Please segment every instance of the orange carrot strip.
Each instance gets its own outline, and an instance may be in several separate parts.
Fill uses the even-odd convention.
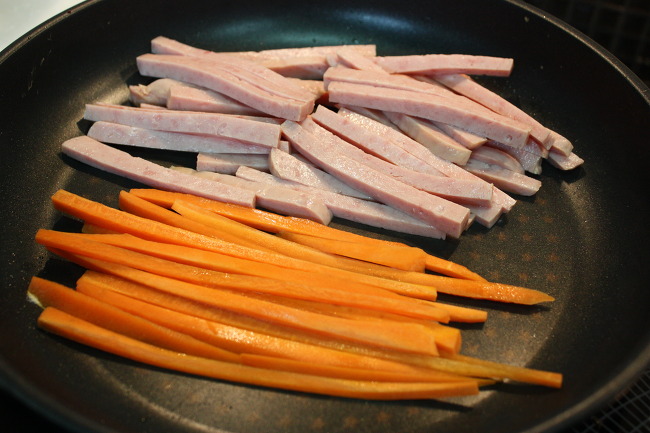
[[[113,306],[104,303],[57,283],[33,276],[28,289],[29,295],[36,299],[38,303],[44,307],[51,306],[98,325],[148,343],[172,350],[179,351],[208,358],[234,362],[238,362],[239,358],[236,354],[184,335],[165,327],[160,326],[142,318],[125,312]]]
[[[312,300],[320,302],[330,302],[359,307],[405,314],[414,317],[447,322],[450,314],[430,303],[417,302],[405,297],[387,296],[377,290],[375,294],[367,290],[356,293],[329,287],[324,283],[311,285],[296,281],[288,281],[257,276],[221,272],[164,259],[92,240],[100,238],[110,238],[115,239],[116,235],[94,235],[60,232],[42,229],[36,233],[36,241],[42,245],[135,268],[156,274],[216,289],[227,289],[239,292],[261,292],[279,296]],[[172,245],[161,244],[147,249],[168,250],[178,250],[174,253],[180,257],[200,256],[204,264],[208,265],[211,260],[218,260],[224,263],[228,258],[210,256],[210,252]],[[145,242],[132,237],[132,244],[141,245]],[[283,271],[272,269],[277,274]],[[235,263],[239,267],[248,265]]]
[[[440,398],[451,396],[476,394],[478,389],[475,383],[460,387],[457,382],[432,383],[357,381],[324,377],[274,370],[262,369],[244,365],[201,358],[163,349],[102,328],[55,309],[48,308],[39,315],[38,325],[43,329],[82,344],[136,361],[159,367],[212,378],[253,385],[342,397],[382,400]]]
[[[327,226],[310,220],[294,217],[283,216],[261,210],[215,201],[188,194],[164,191],[153,189],[130,189],[132,194],[163,207],[170,208],[177,199],[198,205],[214,212],[250,226],[273,233],[283,231],[345,241],[355,242],[380,243],[386,245],[393,245],[400,248],[406,246],[402,243],[377,239],[368,237]],[[486,279],[462,265],[427,254],[425,266],[427,270],[453,277],[481,281],[486,281]]]
[[[401,247],[393,246],[389,248],[384,248],[384,244],[372,244],[358,242],[324,238],[310,235],[292,233],[292,232],[281,231],[277,235],[284,239],[314,248],[329,253],[343,256],[391,267],[408,271],[424,272],[426,255],[423,250],[416,248],[405,246]]]
[[[436,291],[432,288],[428,288],[397,280],[383,278],[357,272],[360,262],[349,260],[339,261],[333,264],[344,266],[349,262],[355,262],[353,270],[329,266],[305,260],[300,257],[296,258],[287,256],[283,254],[245,248],[240,245],[223,243],[219,246],[205,242],[197,242],[196,248],[222,252],[226,254],[262,262],[271,263],[289,268],[300,269],[307,271],[318,270],[341,278],[365,283],[398,293],[405,294],[415,291],[422,298],[430,300],[436,300]],[[184,223],[179,219],[184,219],[184,217],[126,192],[122,191],[120,195],[120,206],[127,211],[136,215],[157,221],[163,221],[177,227],[182,227]],[[137,236],[150,239],[145,233]],[[378,267],[380,266],[368,263],[363,266],[373,266]],[[172,238],[168,243],[179,243]],[[128,233],[135,234],[135,230],[129,229]],[[328,254],[321,253],[321,259]],[[214,213],[202,216],[211,217]]]
[[[421,370],[417,372],[409,373],[386,371],[375,371],[363,368],[345,367],[324,364],[317,362],[306,362],[297,360],[264,355],[244,353],[241,357],[243,364],[266,369],[288,371],[319,376],[333,377],[345,379],[402,382],[463,382],[467,381],[472,382],[477,382],[466,377],[448,374],[432,370]]]
[[[416,324],[406,323],[388,326],[376,322],[344,319],[312,313],[307,311],[286,307],[279,304],[260,300],[228,291],[216,289],[154,274],[127,266],[115,265],[130,268],[128,279],[139,282],[147,286],[177,294],[204,303],[288,326],[343,339],[400,350],[406,352],[437,354],[434,338],[426,328]],[[48,247],[69,251],[74,247],[52,243]],[[90,242],[94,249],[111,249],[116,247]],[[88,255],[96,252],[90,251],[73,252],[73,254]]]
[[[86,279],[105,288],[142,301],[196,317],[252,331],[257,333],[274,336],[286,340],[299,342],[312,346],[324,347],[339,351],[362,355],[365,360],[360,366],[390,371],[403,371],[405,364],[410,368],[414,368],[408,361],[412,355],[383,348],[375,347],[306,332],[300,329],[287,327],[191,300],[185,297],[153,289],[136,282],[125,279],[121,275],[127,277],[132,273],[130,268],[122,267],[101,261],[72,255],[59,251],[60,255],[79,264],[84,267],[98,269],[100,272],[88,271],[78,280],[77,284],[84,284]],[[383,360],[392,360],[400,364],[392,363],[388,364]],[[289,357],[291,353],[289,349],[286,353]],[[351,367],[356,364],[343,364]]]

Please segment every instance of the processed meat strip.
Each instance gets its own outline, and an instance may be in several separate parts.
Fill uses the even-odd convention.
[[[66,155],[96,168],[140,182],[151,187],[172,191],[192,194],[207,198],[225,202],[233,203],[248,207],[255,207],[255,194],[247,190],[218,182],[202,179],[175,171],[138,157],[134,157],[127,153],[99,142],[87,136],[81,136],[65,141],[62,145],[62,150]]]
[[[471,159],[493,165],[499,166],[517,173],[524,174],[524,170],[518,160],[506,152],[490,146],[483,146],[472,151],[472,155]]]
[[[550,135],[547,144],[548,144],[547,149],[552,150],[557,154],[568,156],[572,153],[573,147],[572,143],[566,138],[554,131],[550,131]]]
[[[552,149],[548,156],[548,162],[555,167],[564,170],[571,170],[583,164],[584,160],[574,153],[572,152],[567,156],[557,152]]]
[[[462,166],[466,163],[472,153],[470,150],[458,143],[442,131],[426,120],[417,118],[400,113],[388,112],[384,112],[387,117],[405,134],[421,144],[435,154],[444,159]]]
[[[196,171],[208,171],[217,173],[234,175],[239,167],[243,165],[264,171],[269,171],[269,158],[267,154],[247,154],[225,153],[212,153],[210,154],[202,153],[197,154]]]
[[[354,123],[366,129],[375,136],[381,138],[386,144],[386,149],[397,148],[407,153],[424,164],[424,170],[420,170],[418,164],[408,168],[429,173],[434,170],[446,176],[459,179],[483,180],[461,168],[432,154],[416,142],[399,132],[371,119],[348,110],[339,110],[339,114]],[[514,205],[516,201],[499,189],[493,187],[493,193],[492,200],[489,207],[481,207],[471,210],[476,217],[476,221],[488,227],[494,222],[501,211],[508,212]]]
[[[223,114],[179,111],[171,110],[154,110],[107,104],[87,104],[85,109],[84,118],[91,121],[105,121],[143,128],[174,132],[180,132],[213,135],[237,140],[252,144],[270,147],[276,147],[280,138],[280,125]]]
[[[162,36],[153,39],[151,45],[153,53],[164,54],[180,54],[195,57],[209,58],[215,61],[215,67],[225,68],[252,84],[279,96],[290,98],[306,102],[312,101],[312,95],[292,81],[273,71],[255,62],[227,53],[218,53],[199,49]]]
[[[438,239],[445,239],[445,233],[434,227],[382,203],[364,200],[300,184],[296,182],[282,179],[275,176],[246,167],[240,167],[235,176],[245,179],[279,185],[305,192],[324,201],[335,217],[371,226],[403,233]]]
[[[383,68],[375,63],[372,57],[361,54],[356,50],[352,50],[343,48],[335,52],[337,53],[328,57],[328,62],[330,66],[334,66],[341,65],[350,68],[361,70],[370,70],[387,73]]]
[[[544,159],[540,152],[531,152],[527,151],[528,147],[520,149],[516,149],[510,146],[507,146],[497,142],[489,141],[487,145],[507,153],[515,158],[526,172],[534,174],[542,174],[542,162]],[[533,144],[537,149],[540,145],[533,141]],[[545,154],[547,157],[548,153]]]
[[[473,109],[465,104],[454,104],[451,99],[431,94],[342,82],[332,82],[328,85],[329,101],[336,103],[363,106],[376,109],[401,113],[454,125],[476,134],[517,147],[524,146],[529,136],[530,128],[512,120],[496,114]]]
[[[509,76],[513,68],[514,62],[512,58],[508,58],[459,54],[428,54],[426,55],[416,55],[396,56],[376,57],[375,62],[389,72],[394,73],[444,74],[456,74],[460,73],[476,75]]]
[[[466,170],[488,181],[493,183],[501,189],[512,193],[527,196],[531,196],[537,193],[541,185],[540,181],[531,177],[505,169],[499,166],[489,164],[476,160],[470,159],[466,166]]]
[[[93,123],[88,132],[88,136],[98,141],[105,143],[178,151],[193,152],[232,153],[249,154],[268,154],[272,147],[253,145],[239,141],[216,136],[162,131],[135,127],[102,121]]]
[[[200,57],[154,54],[145,54],[137,57],[136,61],[140,75],[164,78],[170,78],[200,86],[221,93],[249,106],[274,116],[286,119],[301,120],[313,110],[314,101],[305,102],[283,97],[270,93],[239,78],[234,74],[226,70],[215,68],[212,60]]]
[[[328,173],[317,168],[286,152],[276,149],[269,153],[267,160],[268,162],[268,170],[261,171],[268,171],[275,176],[287,180],[291,180],[299,183],[305,185],[348,196],[354,197],[366,200],[373,200],[368,195],[356,190]]]
[[[198,171],[185,167],[173,167],[178,171],[193,176],[222,183],[253,192],[256,198],[256,206],[281,214],[305,218],[327,225],[331,222],[332,214],[324,202],[308,194],[280,186],[242,179],[235,176],[205,171]]]
[[[530,136],[543,145],[548,139],[550,131],[540,123],[528,114],[504,98],[481,85],[467,75],[459,74],[452,74],[448,75],[439,75],[435,76],[436,80],[459,94],[463,95],[483,105],[500,114],[516,120],[531,126]]]
[[[343,155],[333,154],[319,144],[313,135],[305,131],[298,123],[287,121],[282,124],[283,133],[294,148],[313,163],[357,189],[384,203],[436,227],[453,237],[459,237],[466,228],[470,212],[465,208],[451,202],[411,187],[391,177]]]
[[[240,103],[233,99],[212,90],[180,85],[170,88],[166,105],[168,109],[187,111],[212,112],[217,113],[265,116],[265,113],[253,108]]]
[[[444,176],[432,175],[413,170],[391,163],[367,153],[336,135],[318,123],[318,119],[325,124],[336,125],[335,119],[338,115],[323,107],[319,107],[313,116],[304,120],[301,124],[306,131],[312,134],[320,140],[328,147],[374,169],[387,174],[396,179],[420,190],[439,196],[456,203],[463,204],[469,203],[482,206],[488,205],[492,196],[492,186],[482,181],[456,179]]]
[[[160,78],[146,85],[139,84],[129,86],[130,100],[134,105],[139,106],[142,104],[148,104],[166,107],[171,87],[182,84],[178,81],[166,78]]]
[[[479,147],[487,142],[487,138],[470,133],[452,125],[445,124],[440,122],[436,122],[429,120],[427,120],[435,126],[453,139],[457,142],[469,149],[472,150]]]

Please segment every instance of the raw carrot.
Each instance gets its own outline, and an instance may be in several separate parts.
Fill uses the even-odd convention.
[[[324,238],[310,235],[292,233],[292,232],[281,231],[277,235],[284,239],[314,248],[329,253],[387,266],[408,271],[424,272],[425,266],[426,255],[423,250],[416,248],[405,246],[401,247],[393,246],[389,248],[383,248],[384,244],[372,244]]]
[[[44,307],[50,306],[98,325],[142,341],[172,350],[179,351],[208,358],[234,362],[238,362],[239,358],[236,354],[195,339],[131,314],[78,292],[60,284],[37,277],[33,277],[28,288],[28,294]]]
[[[41,229],[36,233],[36,241],[45,246],[132,267],[152,273],[216,289],[226,289],[241,292],[263,292],[279,296],[308,299],[323,302],[332,302],[347,305],[399,313],[415,317],[447,322],[449,318],[447,311],[429,303],[418,302],[409,298],[383,294],[379,289],[372,293],[368,290],[356,293],[321,285],[316,282],[313,286],[295,281],[286,281],[250,275],[227,273],[189,265],[173,261],[95,241],[99,237],[116,237],[112,235],[94,235],[60,232]],[[180,249],[176,254],[188,256],[195,253],[202,256],[206,265],[210,260],[209,252],[182,247],[163,244],[156,247],[160,252],[164,249]],[[213,260],[227,260],[219,257],[212,257]]]
[[[212,360],[163,349],[108,330],[53,308],[48,308],[39,315],[38,325],[43,329],[82,344],[136,361],[159,367],[212,378],[260,386],[343,397],[382,400],[438,398],[453,396],[477,394],[478,390],[476,383],[456,382],[430,383],[359,381],[331,378],[274,370],[263,369],[234,363]]]
[[[288,307],[272,302],[263,301],[229,291],[216,289],[154,274],[127,266],[116,264],[109,268],[114,272],[122,272],[118,275],[156,289],[166,291],[217,307],[311,332],[332,336],[338,338],[407,352],[437,354],[434,337],[424,326],[408,323],[387,325],[370,321],[352,320],[328,316]]]
[[[131,189],[130,192],[138,197],[167,208],[171,208],[176,199],[192,203],[214,212],[250,226],[272,233],[278,233],[282,231],[344,241],[377,244],[388,246],[393,245],[399,248],[406,246],[402,243],[377,239],[334,228],[305,219],[283,216],[261,210],[211,200],[188,194],[150,189]],[[425,269],[452,277],[481,281],[487,281],[482,276],[457,263],[426,254]]]
[[[82,266],[100,271],[86,271],[76,284],[82,284],[82,280],[90,278],[92,283],[97,283],[119,293],[156,305],[189,315],[284,339],[303,343],[313,346],[325,347],[339,351],[362,355],[366,357],[395,361],[401,364],[400,371],[404,365],[410,365],[411,354],[362,344],[307,332],[296,328],[287,327],[195,301],[182,296],[150,288],[136,282],[125,279],[119,275],[124,274],[128,276],[130,268],[118,267],[110,263],[68,254],[64,252],[59,252],[62,256],[76,262]],[[386,364],[382,364],[380,369],[389,370]],[[434,338],[438,333],[433,330]],[[390,369],[394,369],[394,364]]]

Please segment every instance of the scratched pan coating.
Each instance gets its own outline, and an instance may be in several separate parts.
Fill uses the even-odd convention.
[[[650,358],[648,234],[647,162],[649,158],[646,129],[650,115],[646,86],[615,59],[574,30],[517,2],[499,1],[328,2],[122,1],[93,1],[49,21],[2,53],[0,60],[0,133],[2,290],[0,322],[0,369],[4,385],[24,402],[71,431],[108,432],[335,432],[339,431],[470,432],[558,431],[591,414],[633,380]],[[255,50],[284,47],[364,43],[376,43],[380,54],[464,53],[514,57],[516,69],[510,78],[484,81],[551,127],[574,141],[577,153],[587,161],[583,168],[566,173],[545,165],[541,191],[533,198],[524,198],[490,230],[473,226],[461,239],[442,241],[420,239],[337,221],[333,224],[374,236],[402,240],[461,263],[493,280],[540,289],[558,298],[552,305],[532,308],[463,302],[490,311],[486,325],[464,327],[464,353],[500,361],[563,372],[566,380],[563,390],[511,385],[497,386],[475,397],[443,401],[370,402],[293,393],[198,378],[140,365],[48,335],[35,327],[39,309],[24,298],[28,280],[33,274],[71,284],[81,269],[50,256],[32,240],[38,227],[77,230],[79,225],[54,211],[48,199],[59,187],[115,206],[118,190],[140,185],[87,167],[60,155],[60,142],[84,132],[88,125],[81,121],[85,102],[125,103],[128,84],[147,81],[137,75],[134,57],[149,50],[149,41],[158,34],[213,50]],[[133,152],[165,164],[192,164],[192,159],[152,151]]]

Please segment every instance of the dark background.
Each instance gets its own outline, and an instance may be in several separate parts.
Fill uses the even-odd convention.
[[[616,56],[643,80],[650,85],[650,0],[528,0],[529,3],[570,24],[597,42]],[[620,394],[611,405],[575,426],[570,432],[614,433],[650,431],[650,369],[636,384]],[[0,419],[13,421],[6,422],[0,427],[0,431],[22,432],[33,431],[42,431],[52,433],[66,433],[39,415],[4,391],[0,390]]]

